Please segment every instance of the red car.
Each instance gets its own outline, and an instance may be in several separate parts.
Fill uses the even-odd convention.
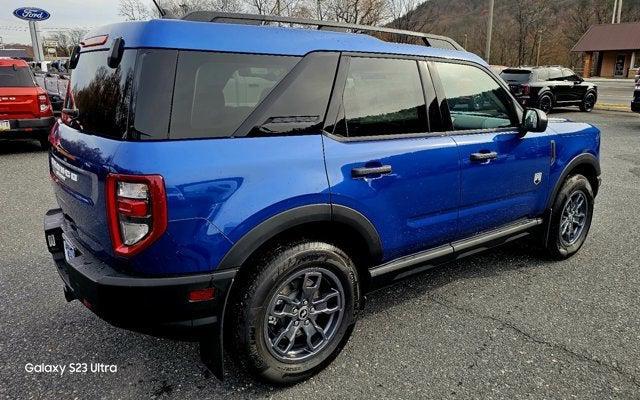
[[[48,147],[48,134],[54,122],[53,110],[46,92],[35,84],[33,77],[27,63],[23,60],[8,58],[0,58],[0,139],[37,139],[44,148]]]

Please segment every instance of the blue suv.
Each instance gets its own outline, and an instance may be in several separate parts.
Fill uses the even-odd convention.
[[[48,211],[44,221],[45,239],[62,279],[67,301],[77,300],[112,325],[158,335],[175,335],[200,341],[202,359],[218,378],[223,376],[223,347],[258,377],[273,382],[295,382],[309,377],[334,359],[349,338],[368,291],[429,268],[531,234],[553,258],[562,259],[577,253],[588,235],[600,179],[600,130],[587,124],[548,118],[537,109],[523,109],[485,62],[450,39],[432,35],[327,22],[260,16],[198,12],[179,20],[167,19],[109,25],[92,32],[73,53],[71,82],[61,119],[51,131],[50,172],[59,208]],[[369,31],[383,39],[400,33],[423,45],[389,43],[371,35],[344,31]],[[318,26],[318,30],[268,25],[273,23]]]

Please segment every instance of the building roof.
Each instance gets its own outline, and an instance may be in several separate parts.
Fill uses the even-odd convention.
[[[126,48],[167,48],[174,49],[284,55],[302,56],[314,51],[345,51],[423,56],[467,60],[486,65],[484,61],[476,55],[465,51],[449,50],[433,47],[386,42],[369,35],[321,30],[272,26],[261,26],[225,23],[185,21],[181,20],[163,19],[140,22],[126,22],[109,25],[94,29],[86,37],[98,36],[108,34],[109,38],[102,48],[109,47],[113,38],[122,37]],[[101,47],[89,47],[87,51],[97,50]]]
[[[612,50],[636,50],[640,49],[640,22],[635,22],[631,23],[592,25],[589,29],[578,41],[571,51],[576,52],[601,51]]]
[[[24,49],[0,49],[0,57],[5,57],[18,58],[27,60],[31,60],[32,56],[31,58]]]

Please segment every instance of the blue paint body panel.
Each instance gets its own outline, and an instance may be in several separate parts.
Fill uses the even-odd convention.
[[[194,274],[215,270],[230,249],[257,226],[272,217],[301,206],[327,204],[347,206],[365,216],[377,231],[382,247],[382,262],[438,246],[523,218],[543,216],[552,189],[571,160],[579,154],[588,153],[599,157],[600,134],[598,129],[586,124],[552,120],[545,133],[529,133],[521,139],[516,132],[486,132],[470,134],[439,134],[381,140],[343,141],[322,132],[297,136],[135,142],[114,140],[83,134],[65,125],[55,125],[53,135],[59,142],[50,156],[82,175],[75,184],[54,183],[56,198],[75,237],[101,259],[116,264],[107,226],[105,195],[105,180],[108,173],[160,174],[164,179],[167,196],[168,224],[166,232],[146,250],[128,260],[127,267],[132,273],[155,276]],[[384,42],[366,35],[272,27],[157,20],[117,24],[97,29],[88,36],[108,33],[110,38],[123,37],[128,48],[157,48],[295,55],[324,50],[417,55],[463,60],[485,65],[477,56],[464,52]],[[391,165],[391,174],[363,179],[351,177],[353,168]],[[495,150],[499,157],[486,164],[471,163],[470,153]],[[551,165],[551,140],[556,142],[557,160]],[[541,182],[533,182],[536,173],[542,174]]]

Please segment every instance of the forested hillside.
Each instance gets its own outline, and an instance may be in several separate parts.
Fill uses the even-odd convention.
[[[588,28],[593,24],[611,22],[613,6],[613,0],[495,0],[495,6],[491,60],[491,64],[508,65],[535,64],[538,40],[542,39],[541,54],[541,64],[579,65],[579,55],[570,53],[570,49]],[[404,16],[393,21],[390,25],[405,29],[419,29],[426,32],[442,34],[452,37],[469,50],[480,55],[484,55],[489,0],[429,0],[421,4]],[[640,0],[623,0],[622,22],[640,21]]]

